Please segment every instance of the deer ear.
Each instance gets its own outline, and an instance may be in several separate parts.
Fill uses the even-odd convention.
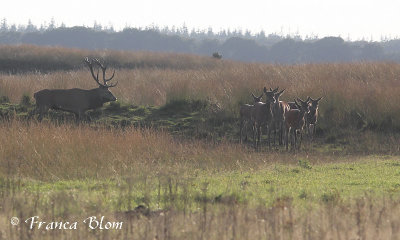
[[[266,87],[265,86],[263,90],[266,94],[267,90]]]
[[[275,93],[278,91],[279,87],[277,87],[277,88],[273,90],[271,89],[272,92]]]
[[[307,102],[311,100],[312,102],[312,98],[308,96],[307,97]]]

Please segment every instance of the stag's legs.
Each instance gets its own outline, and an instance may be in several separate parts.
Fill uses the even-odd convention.
[[[75,113],[76,121],[76,123],[80,123],[82,120],[85,121],[90,122],[91,119],[89,118],[91,117],[86,114],[85,113],[84,111],[80,111],[77,113]]]
[[[45,105],[43,106],[44,105],[38,106],[37,104],[35,111],[34,115],[35,114],[37,113],[39,114],[37,119],[39,120],[37,121],[42,121],[43,117],[43,114],[47,113],[49,109],[49,107]]]

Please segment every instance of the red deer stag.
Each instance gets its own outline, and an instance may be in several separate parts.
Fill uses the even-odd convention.
[[[305,117],[306,115],[309,111],[309,106],[308,101],[302,101],[302,100],[298,98],[300,105],[298,104],[296,100],[294,101],[297,108],[298,109],[291,109],[285,113],[285,124],[286,132],[285,136],[286,144],[286,150],[288,150],[288,139],[291,132],[293,133],[294,137],[294,145],[292,140],[292,148],[296,149],[297,143],[297,132],[300,132],[300,141],[302,138],[302,131],[304,127],[305,123]]]
[[[247,141],[248,126],[250,125],[252,126],[254,132],[254,105],[246,104],[240,106],[240,143],[242,143],[243,129],[245,132],[245,141]],[[261,102],[261,101],[263,94],[262,94],[258,97],[256,97],[252,92],[252,98],[253,96],[254,103]]]
[[[37,92],[33,95],[36,101],[36,111],[39,112],[39,118],[42,119],[42,114],[47,112],[50,109],[61,110],[73,113],[76,115],[76,119],[79,120],[83,116],[87,110],[94,109],[101,107],[104,103],[118,100],[108,89],[112,87],[116,87],[117,83],[109,85],[108,82],[112,80],[115,74],[115,70],[110,78],[106,79],[106,67],[97,59],[93,59],[85,58],[85,62],[89,68],[93,78],[99,86],[98,88],[87,90],[75,88],[73,89],[45,89]],[[99,69],[102,69],[103,80],[103,84],[99,82]],[[98,65],[97,74],[94,73],[93,64],[94,63]]]

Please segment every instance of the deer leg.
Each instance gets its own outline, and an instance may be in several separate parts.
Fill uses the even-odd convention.
[[[39,112],[38,120],[41,121],[42,121],[43,117],[43,114],[47,113],[49,109],[49,107],[47,106],[38,106],[37,108],[37,112]]]
[[[305,128],[304,132],[305,130],[305,135],[309,137],[307,138],[310,138],[310,132],[311,128],[310,124],[308,124],[306,123],[304,127],[302,128]]]
[[[245,128],[245,142],[249,141],[248,140],[248,123],[246,123]]]
[[[75,122],[77,125],[80,121],[80,114],[79,113],[75,113]]]
[[[259,145],[260,145],[261,139],[261,125],[258,125],[257,128],[257,141],[258,139],[257,144],[257,149]]]
[[[84,115],[86,119],[87,122],[91,122],[91,116],[89,114],[85,114],[84,112]]]
[[[274,121],[273,127],[274,133],[273,142],[273,146],[277,145],[276,144],[276,138],[277,130],[277,126]]]
[[[254,123],[253,126],[253,131],[254,129],[253,134],[253,144],[254,148],[257,148],[256,143],[257,145],[256,141],[257,127],[256,123]]]
[[[248,135],[248,122],[245,122],[243,128],[243,129],[245,136],[245,140],[247,143]]]
[[[299,150],[303,139],[303,132],[304,131],[300,130],[300,140],[298,146],[299,144],[298,148]]]
[[[78,113],[75,113],[76,118],[76,122],[79,123],[82,119],[83,116],[84,118],[85,114],[85,113],[81,111],[78,111]]]
[[[242,140],[243,126],[243,122],[241,119],[240,124],[240,136],[239,143],[242,144]]]
[[[288,127],[286,127],[285,131],[286,135],[285,133],[286,145],[286,150],[288,150],[288,139],[290,128]]]

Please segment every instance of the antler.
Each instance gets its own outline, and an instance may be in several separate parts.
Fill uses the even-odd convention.
[[[94,74],[93,66],[92,64],[92,60],[89,60],[89,59],[87,56],[84,60],[84,61],[87,65],[89,68],[91,72],[92,76],[94,79],[98,84],[98,85],[103,86],[99,81],[98,79],[99,71],[97,71],[97,75]]]
[[[97,59],[89,59],[87,56],[84,61],[88,66],[91,72],[92,76],[97,83],[101,86],[109,88],[112,87],[114,87],[119,83],[117,82],[114,84],[109,85],[106,83],[113,79],[115,74],[115,70],[114,70],[112,75],[110,78],[106,79],[105,73],[107,68]],[[95,75],[93,68],[93,62],[97,64],[102,70],[103,74],[103,80],[104,84],[102,84],[100,83],[98,78],[99,76],[99,69],[97,69],[97,74]]]
[[[99,59],[95,58],[97,59],[92,60],[102,69],[103,74],[103,78],[104,86],[110,87],[114,87],[118,84],[117,83],[109,85],[106,83],[108,82],[114,78],[115,72],[115,68],[112,75],[110,78],[106,79],[106,74],[105,74],[107,67],[102,64],[99,60]]]

